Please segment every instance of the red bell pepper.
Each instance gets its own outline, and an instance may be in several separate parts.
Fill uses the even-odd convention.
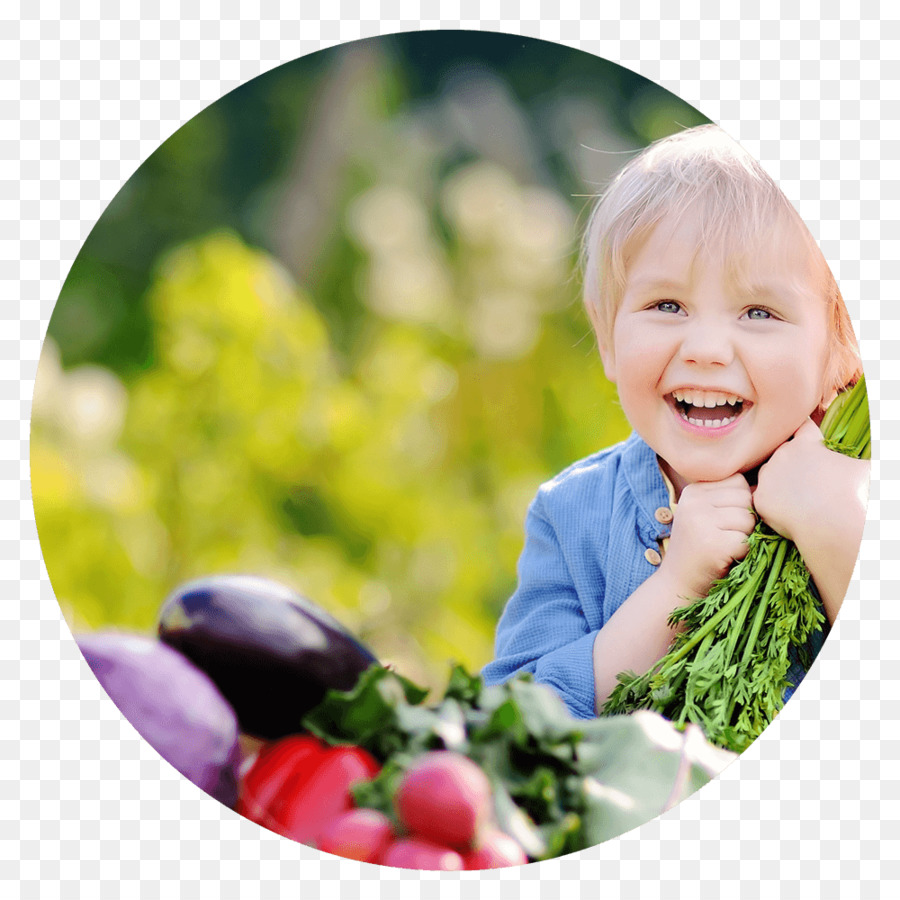
[[[367,751],[355,746],[329,746],[312,735],[298,735],[284,738],[265,747],[243,777],[237,812],[271,830],[301,843],[314,843],[322,830],[335,818],[354,806],[350,787],[355,782],[371,779],[379,770],[379,764]]]

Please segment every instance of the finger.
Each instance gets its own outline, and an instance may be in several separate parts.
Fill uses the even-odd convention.
[[[713,508],[718,509],[747,508],[751,506],[753,494],[748,486],[742,489],[738,488],[711,493],[705,498],[706,502]]]
[[[719,538],[719,542],[716,546],[716,558],[738,560],[745,558],[749,550],[749,544],[747,540],[747,535],[741,532],[722,532]]]
[[[746,557],[749,551],[749,544],[744,535],[744,539],[734,546],[731,554],[733,559],[736,561],[740,561]]]
[[[743,485],[748,485],[746,477],[739,472],[727,478],[716,481],[704,481],[702,480],[694,482],[687,487],[695,486],[700,489],[708,490],[723,487],[731,487]]]
[[[717,482],[706,482],[711,486],[717,486],[723,488],[731,488],[735,487],[742,488],[747,488],[749,484],[744,474],[740,472],[728,477]]]
[[[794,432],[791,439],[807,441],[813,441],[819,443],[823,443],[823,435],[819,428],[811,418],[807,418],[803,424]]]
[[[757,525],[757,518],[755,514],[748,509],[735,509],[720,513],[716,521],[717,527],[723,531],[740,533],[745,536],[749,535]]]
[[[696,482],[686,486],[681,496],[690,495],[700,496],[706,498],[726,496],[735,492],[748,494],[750,489],[749,483],[741,474],[719,482]]]

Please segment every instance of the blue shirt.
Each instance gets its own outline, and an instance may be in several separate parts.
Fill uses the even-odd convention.
[[[597,633],[627,598],[658,568],[644,554],[649,549],[656,551],[661,540],[670,536],[672,526],[656,519],[656,510],[669,507],[669,496],[654,451],[635,433],[628,440],[578,461],[541,486],[527,513],[525,545],[518,564],[518,587],[505,608],[497,628],[494,660],[481,671],[486,684],[499,684],[518,672],[532,672],[536,680],[554,688],[576,718],[595,717],[595,690],[593,670],[593,644]],[[805,670],[795,658],[787,677],[794,686],[802,679]],[[825,636],[819,630],[809,649],[814,658]]]

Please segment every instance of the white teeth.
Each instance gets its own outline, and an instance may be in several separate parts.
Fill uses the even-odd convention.
[[[743,402],[741,396],[719,392],[713,392],[687,389],[673,391],[672,395],[676,401],[699,407],[711,408],[728,405],[733,406]]]
[[[702,420],[687,416],[682,413],[682,418],[694,425],[700,427],[713,429],[722,427],[725,425],[729,424],[737,418],[736,415],[724,419],[706,420]]]

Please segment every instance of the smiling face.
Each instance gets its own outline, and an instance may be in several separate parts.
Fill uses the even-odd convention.
[[[678,218],[667,216],[631,254],[627,262],[625,291],[614,322],[612,341],[600,349],[607,376],[616,383],[622,407],[631,425],[660,458],[679,495],[685,484],[697,481],[717,481],[758,466],[805,421],[821,402],[830,347],[827,306],[822,296],[822,278],[794,225],[775,226],[752,248],[743,248],[739,258],[702,248],[699,218],[690,211]]]

